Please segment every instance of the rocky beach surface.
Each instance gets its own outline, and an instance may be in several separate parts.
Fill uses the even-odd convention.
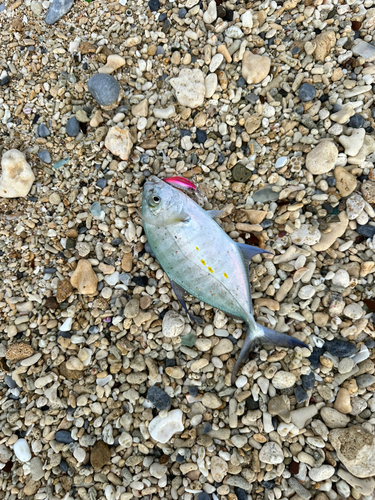
[[[7,0],[0,4],[0,164],[0,499],[172,500],[373,500],[375,487],[375,120],[375,6],[373,0],[200,1],[194,0],[164,1]],[[256,322],[300,339],[310,347],[292,350],[260,346],[241,369],[234,387],[229,380],[242,344],[246,325],[188,296],[187,307],[205,323],[193,325],[178,303],[167,277],[149,250],[139,214],[143,184],[150,175],[187,177],[199,187],[199,202],[208,210],[225,210],[219,224],[236,241],[266,248],[271,254],[257,255],[249,267]]]

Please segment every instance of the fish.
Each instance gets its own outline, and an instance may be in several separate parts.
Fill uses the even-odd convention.
[[[241,350],[233,369],[231,377],[231,385],[235,384],[237,373],[252,351],[258,343],[293,348],[297,346],[307,347],[305,343],[289,335],[277,332],[257,323],[254,318],[249,277],[249,265],[251,258],[258,254],[271,253],[263,249],[236,242],[230,238],[215,220],[224,213],[217,210],[206,211],[184,192],[176,188],[181,184],[172,181],[168,183],[152,175],[146,181],[143,188],[141,217],[148,243],[159,263],[168,277],[175,295],[191,320],[200,324],[204,323],[202,318],[193,315],[187,308],[184,297],[186,292],[209,305],[245,322],[247,329]]]

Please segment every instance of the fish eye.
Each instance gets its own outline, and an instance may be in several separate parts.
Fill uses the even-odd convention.
[[[154,196],[153,195],[152,200],[155,204],[159,204],[160,202],[160,197],[158,196]]]

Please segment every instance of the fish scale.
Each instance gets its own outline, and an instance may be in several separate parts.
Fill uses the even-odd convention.
[[[276,332],[256,323],[252,314],[251,294],[248,269],[250,260],[255,254],[267,252],[259,248],[235,243],[212,218],[218,215],[217,211],[208,212],[204,210],[187,195],[174,187],[153,176],[144,185],[142,204],[142,216],[144,229],[151,249],[168,277],[179,301],[192,319],[201,320],[192,316],[187,309],[183,296],[185,291],[204,302],[246,322],[248,327],[242,348],[232,373],[232,385],[241,364],[245,361],[257,342],[268,343],[288,347],[307,347],[304,343],[290,336]]]

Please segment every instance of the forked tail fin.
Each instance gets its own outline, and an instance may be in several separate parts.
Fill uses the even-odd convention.
[[[250,322],[247,331],[242,348],[235,364],[231,378],[231,384],[234,385],[237,373],[250,354],[258,343],[265,344],[269,344],[275,346],[293,348],[297,346],[309,348],[306,344],[295,338],[285,334],[280,333],[254,322]]]

